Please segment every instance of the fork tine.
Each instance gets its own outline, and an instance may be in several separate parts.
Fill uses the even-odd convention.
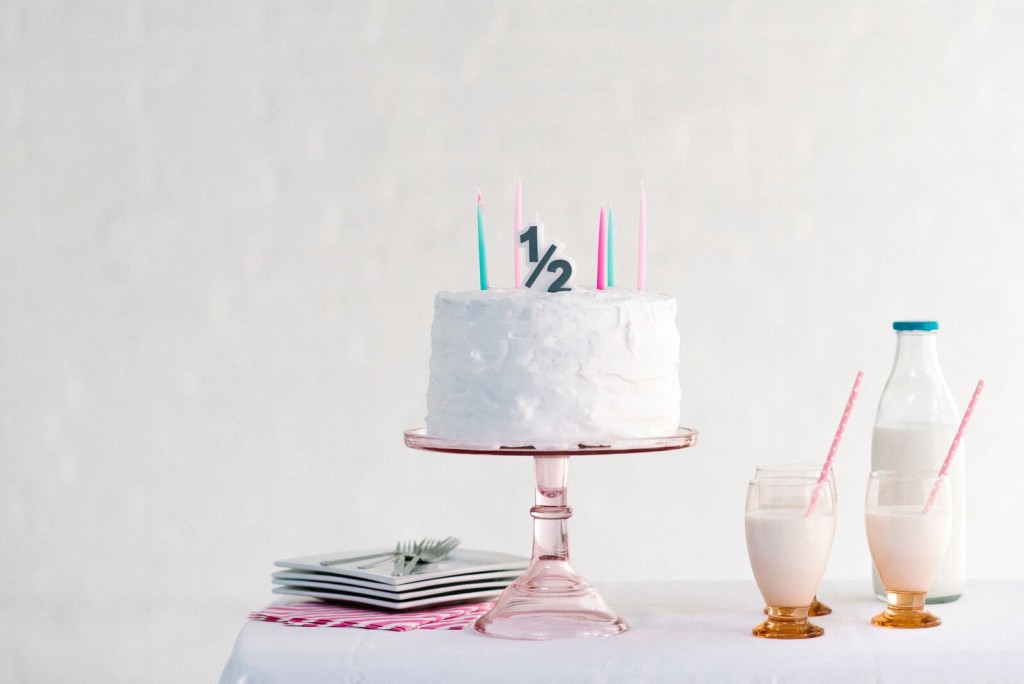
[[[406,539],[402,544],[401,555],[396,558],[392,571],[392,575],[403,575],[408,561],[406,558],[414,553],[415,542]]]

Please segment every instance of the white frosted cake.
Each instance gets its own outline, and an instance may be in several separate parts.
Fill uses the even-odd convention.
[[[551,294],[523,289],[492,289],[436,295],[427,401],[426,433],[430,436],[496,446],[536,445],[550,447],[606,444],[622,439],[672,435],[679,425],[679,345],[675,300],[665,295],[633,290],[576,290]]]

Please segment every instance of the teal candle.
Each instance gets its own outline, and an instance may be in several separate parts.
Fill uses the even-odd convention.
[[[614,237],[614,229],[613,208],[609,206],[607,221],[607,261],[606,263],[607,275],[606,279],[608,288],[615,286],[615,260]]]
[[[488,284],[485,241],[483,228],[482,207],[482,196],[478,191],[477,216],[478,257],[479,264],[480,290],[488,290]]]

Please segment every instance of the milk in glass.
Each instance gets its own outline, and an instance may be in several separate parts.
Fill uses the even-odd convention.
[[[830,515],[807,515],[805,508],[781,508],[749,511],[746,517],[746,532],[749,558],[758,587],[767,605],[778,607],[795,607],[808,606],[813,599],[826,568],[833,537],[835,518]]]
[[[866,512],[867,538],[874,563],[886,587],[891,591],[926,593],[933,590],[936,573],[947,547],[950,513],[946,510],[934,509],[924,512],[921,505],[902,505],[877,506]]]

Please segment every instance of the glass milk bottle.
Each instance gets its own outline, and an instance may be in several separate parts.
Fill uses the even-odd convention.
[[[871,464],[871,470],[920,470],[939,471],[958,427],[959,415],[939,364],[937,344],[938,323],[934,321],[897,321],[892,324],[897,336],[896,356],[892,371],[881,396],[873,430]],[[954,601],[962,595],[965,581],[965,452],[961,443],[949,472],[952,488],[952,526],[948,550],[928,595],[927,603],[940,603]],[[876,570],[873,574],[874,592],[881,600],[885,600],[885,592]]]

